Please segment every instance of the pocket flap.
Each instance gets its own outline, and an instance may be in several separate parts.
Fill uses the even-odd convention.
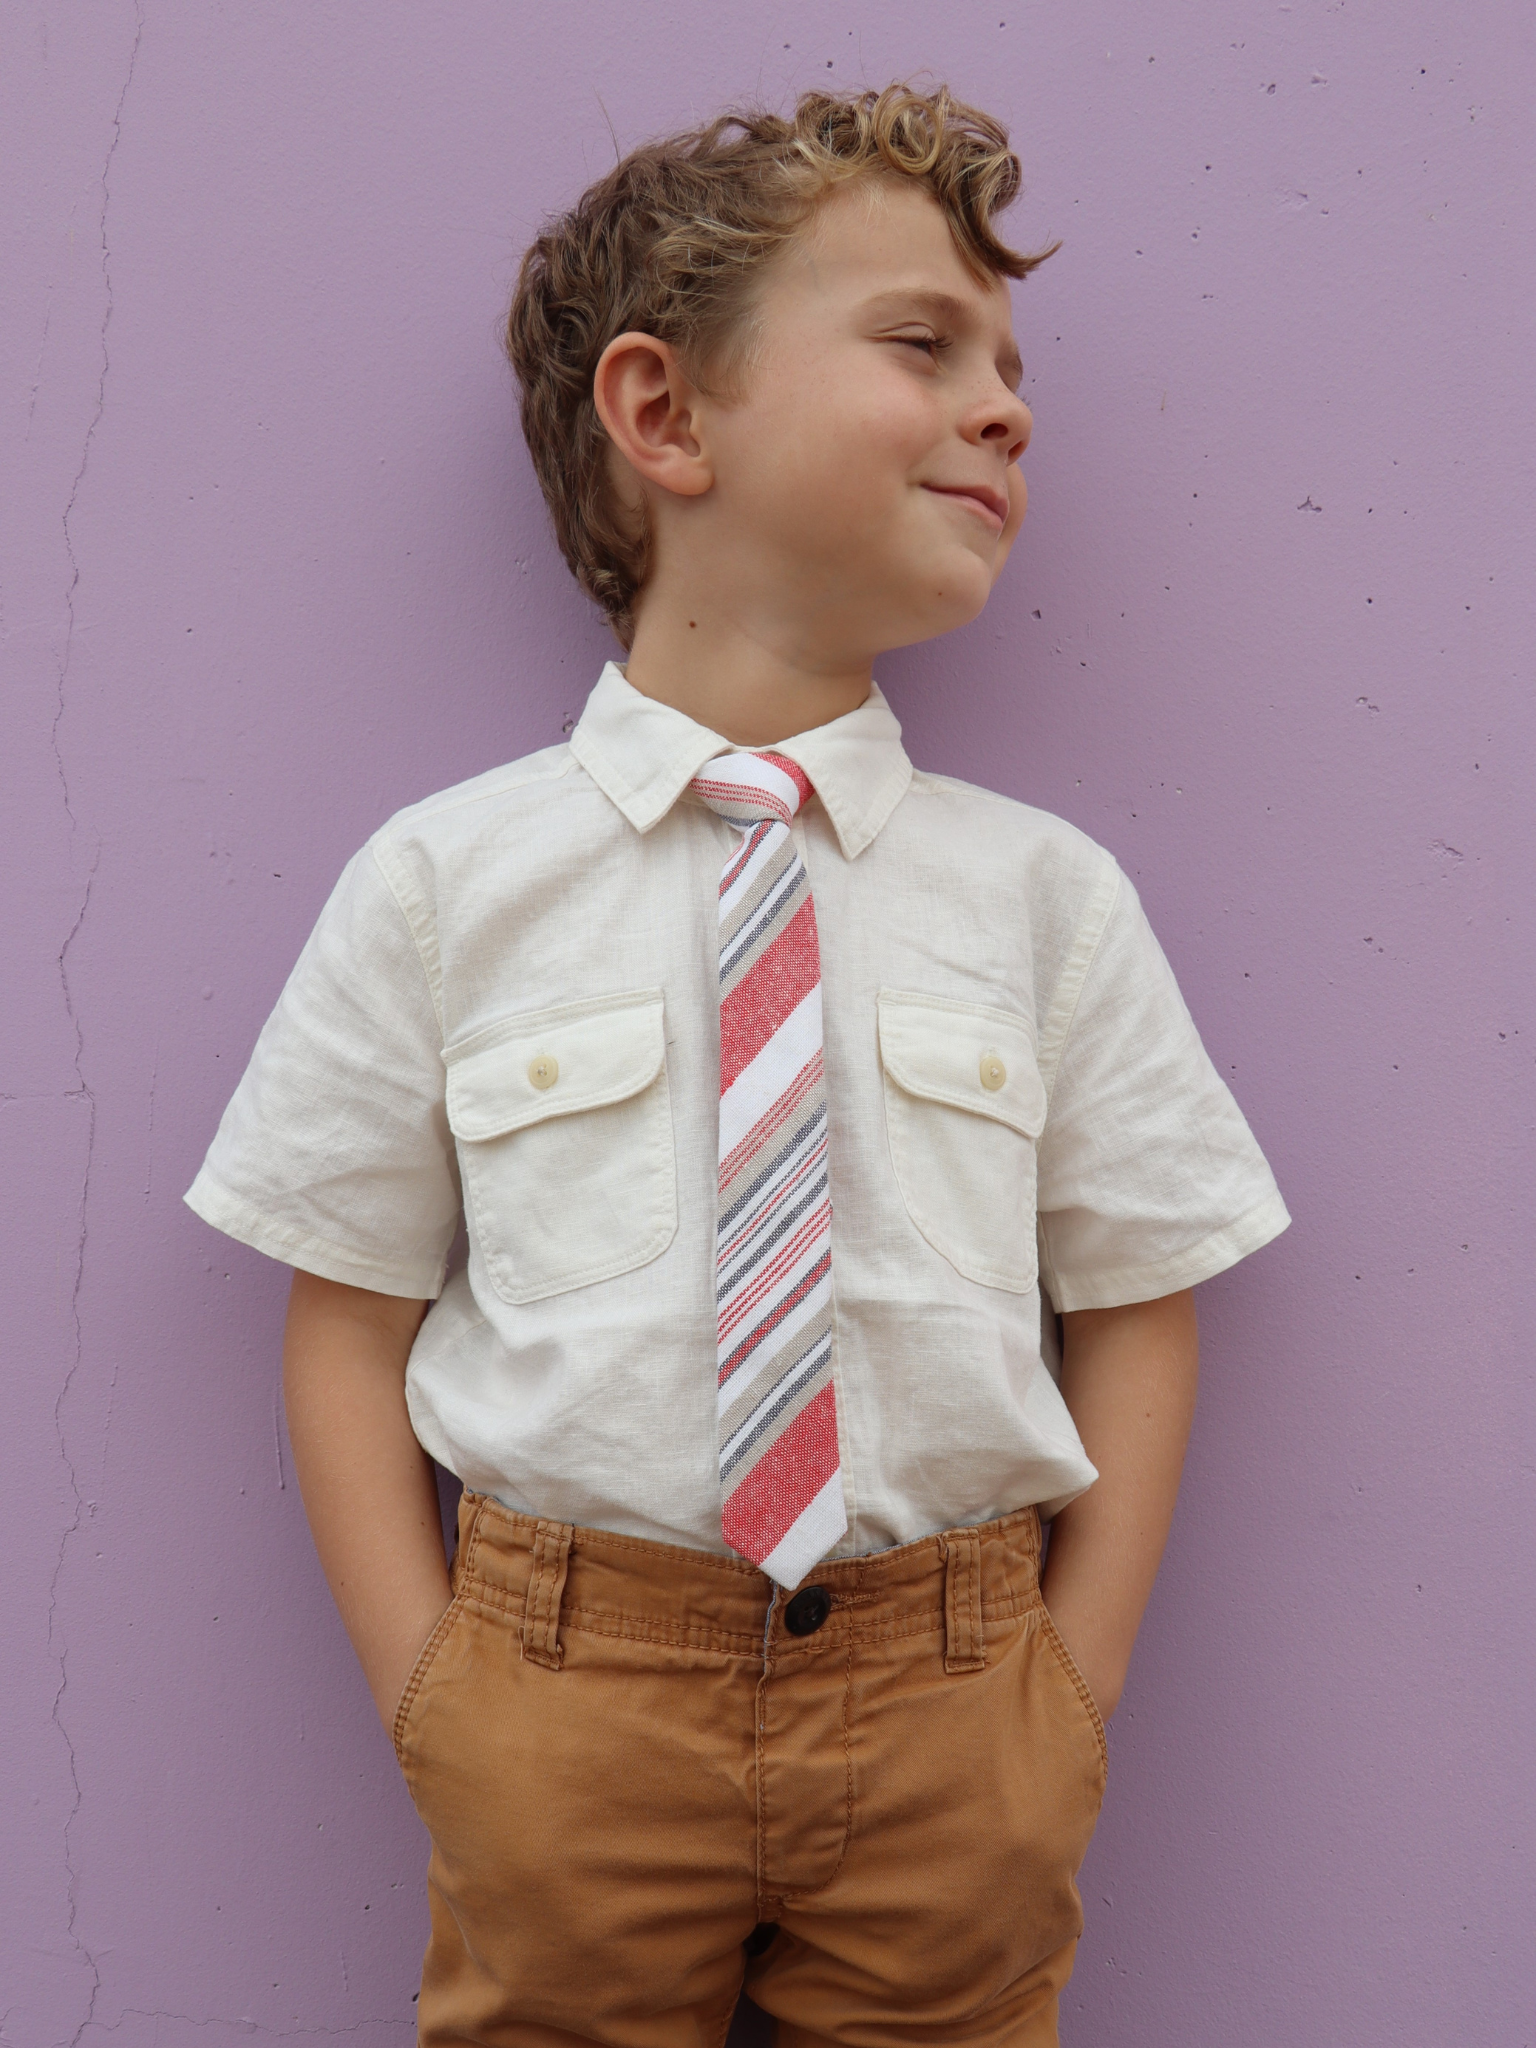
[[[442,1052],[447,1071],[446,1104],[449,1124],[456,1137],[473,1142],[494,1138],[547,1119],[619,1102],[650,1086],[662,1069],[665,1053],[662,991],[649,990],[595,999],[501,1020]]]
[[[885,1071],[906,1093],[989,1117],[1032,1139],[1039,1136],[1046,1118],[1046,1098],[1036,1062],[1033,1034],[1026,1020],[1015,1014],[938,997],[882,990],[878,998],[880,1052]]]

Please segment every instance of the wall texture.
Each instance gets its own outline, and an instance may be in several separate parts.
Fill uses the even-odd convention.
[[[1528,1330],[1533,1030],[1529,924],[1532,616],[1532,15],[1513,0],[1297,0],[1294,5],[1108,0],[527,6],[16,0],[4,23],[3,361],[4,937],[0,1717],[0,2040],[9,2048],[214,2048],[300,2036],[406,2048],[424,1923],[422,1838],[312,1558],[283,1435],[275,1362],[285,1273],[210,1234],[178,1201],[290,963],[344,859],[394,807],[560,735],[608,650],[548,541],[493,331],[529,232],[626,144],[740,95],[931,69],[1011,121],[1030,181],[1015,232],[1066,247],[1017,298],[1036,426],[1030,523],[1005,585],[974,628],[883,667],[916,758],[1063,812],[1117,852],[1140,886],[1210,1046],[1268,1149],[1297,1220],[1281,1243],[1205,1290],[1206,1382],[1179,1521],[1113,1740],[1112,1794],[1083,1879],[1089,1925],[1063,2031],[1078,2048],[1531,2043],[1531,1374]]]

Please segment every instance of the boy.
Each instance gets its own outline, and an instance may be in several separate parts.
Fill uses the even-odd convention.
[[[787,2043],[1050,2043],[1081,1920],[1074,1880],[1104,1791],[1104,1737],[1168,1528],[1195,1392],[1194,1285],[1270,1240],[1288,1220],[1265,1163],[1203,1050],[1130,886],[1109,857],[1059,820],[911,767],[871,672],[875,655],[967,622],[982,608],[1025,515],[1026,409],[1005,281],[1034,267],[993,233],[1020,177],[999,125],[949,98],[895,87],[851,101],[807,94],[788,121],[755,113],[634,152],[528,252],[508,326],[529,444],[566,558],[629,654],[605,669],[569,742],[400,813],[348,866],[268,1024],[189,1199],[205,1219],[296,1267],[284,1355],[289,1426],[320,1558],[433,1842],[423,2043],[720,2044],[743,1980]],[[444,1565],[429,1452],[465,1482],[452,1582]],[[444,1280],[463,1199],[469,1264]]]

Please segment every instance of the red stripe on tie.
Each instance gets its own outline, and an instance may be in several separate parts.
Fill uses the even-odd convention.
[[[787,1316],[810,1294],[825,1281],[830,1270],[830,1252],[823,1254],[794,1287],[748,1335],[717,1371],[717,1387],[725,1385],[729,1379]]]
[[[824,1135],[808,1152],[790,1177],[774,1191],[770,1200],[755,1209],[748,1207],[736,1229],[727,1237],[717,1232],[717,1269],[722,1270],[731,1262],[743,1240],[760,1232],[774,1214],[796,1195],[803,1181],[818,1170],[827,1160],[827,1143]]]
[[[755,1562],[767,1557],[837,1470],[839,1463],[834,1389],[830,1380],[725,1499],[722,1521],[723,1534],[734,1549]]]
[[[778,821],[787,825],[793,814],[788,803],[774,792],[766,791],[751,783],[732,783],[700,777],[695,779],[693,786],[706,800],[717,806],[734,806],[746,814],[769,810]]]
[[[785,1020],[820,982],[819,951],[813,900],[808,895],[797,912],[720,1005],[721,1049],[720,1087],[722,1095],[770,1041]]]
[[[776,1131],[790,1120],[807,1094],[822,1078],[823,1056],[819,1048],[785,1090],[720,1165],[720,1187],[722,1192],[752,1158],[767,1146]]]
[[[798,791],[797,808],[812,794],[812,786],[808,777],[799,765],[781,754],[770,751],[761,751],[758,757],[771,763],[794,782]]]
[[[722,1303],[718,1319],[718,1343],[726,1343],[743,1320],[753,1314],[818,1241],[830,1237],[830,1204],[824,1200],[802,1223],[798,1231],[767,1266],[743,1283]],[[827,1254],[822,1253],[803,1279],[794,1283],[793,1289],[772,1311],[772,1321],[754,1334],[754,1346],[760,1342],[767,1329],[787,1314],[824,1274]]]

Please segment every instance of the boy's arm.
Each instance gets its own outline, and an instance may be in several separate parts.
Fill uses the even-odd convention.
[[[410,1424],[404,1394],[405,1363],[428,1304],[328,1281],[303,1271],[294,1271],[284,1342],[284,1400],[298,1479],[320,1561],[386,1729],[416,1658],[450,1597],[434,1471]]]
[[[1065,1313],[1061,1391],[1100,1478],[1054,1518],[1042,1590],[1047,1605],[1106,1720],[1119,1702],[1140,1620],[1154,1581],[1170,1525],[1194,1409],[1198,1372],[1198,1342],[1192,1290],[1117,1308]]]

